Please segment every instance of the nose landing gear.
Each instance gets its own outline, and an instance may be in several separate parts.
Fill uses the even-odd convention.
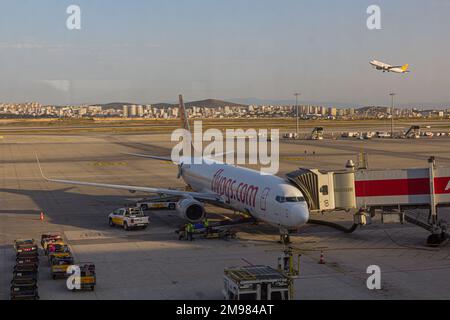
[[[289,232],[288,230],[284,230],[280,228],[280,239],[279,243],[286,245],[291,244],[291,242]]]

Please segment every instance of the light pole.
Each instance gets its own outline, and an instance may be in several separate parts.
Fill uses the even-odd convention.
[[[395,97],[396,93],[391,93],[389,94],[391,97],[391,138],[394,138],[394,95]]]
[[[296,98],[296,134],[298,138],[299,132],[299,116],[298,101],[298,97],[300,94],[301,93],[296,93],[294,94]]]

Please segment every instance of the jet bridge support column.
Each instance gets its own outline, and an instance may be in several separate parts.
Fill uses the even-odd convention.
[[[437,208],[436,193],[435,180],[436,174],[436,164],[435,157],[433,156],[428,159],[429,165],[429,172],[430,194],[430,212],[429,223],[431,227],[431,234],[427,240],[427,244],[431,246],[437,246],[443,244],[448,239],[447,228],[447,224],[443,221],[439,221],[438,218]]]
[[[429,163],[429,173],[430,195],[430,219],[429,223],[433,225],[437,224],[438,221],[437,218],[436,200],[435,193],[435,170],[436,164],[435,159],[434,157],[430,157],[428,161]]]

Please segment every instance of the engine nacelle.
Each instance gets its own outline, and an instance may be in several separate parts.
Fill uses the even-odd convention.
[[[188,220],[190,222],[198,222],[202,220],[205,216],[205,212],[204,205],[200,202],[196,200],[192,199],[183,199],[177,203],[177,205],[176,209],[182,219]]]

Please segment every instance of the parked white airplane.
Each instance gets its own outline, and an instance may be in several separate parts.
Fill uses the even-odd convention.
[[[411,72],[408,70],[409,66],[410,65],[406,64],[402,66],[395,66],[384,63],[376,60],[373,60],[369,62],[373,66],[378,70],[382,70],[384,72],[404,73],[406,73]]]
[[[98,183],[55,179],[50,179],[45,177],[39,164],[43,178],[49,181],[58,183],[127,190],[178,196],[182,197],[177,206],[177,210],[182,218],[192,222],[202,221],[206,214],[204,207],[205,202],[237,211],[246,213],[257,219],[268,223],[279,228],[280,234],[284,236],[284,241],[289,242],[289,231],[294,230],[308,222],[309,212],[307,204],[301,191],[282,178],[272,175],[262,175],[260,172],[210,159],[206,164],[203,157],[198,165],[192,158],[181,157],[179,165],[179,175],[194,192],[156,188]],[[183,127],[189,131],[189,123],[181,94],[180,96],[180,113]],[[171,158],[139,154],[129,154],[135,156],[172,162]]]

